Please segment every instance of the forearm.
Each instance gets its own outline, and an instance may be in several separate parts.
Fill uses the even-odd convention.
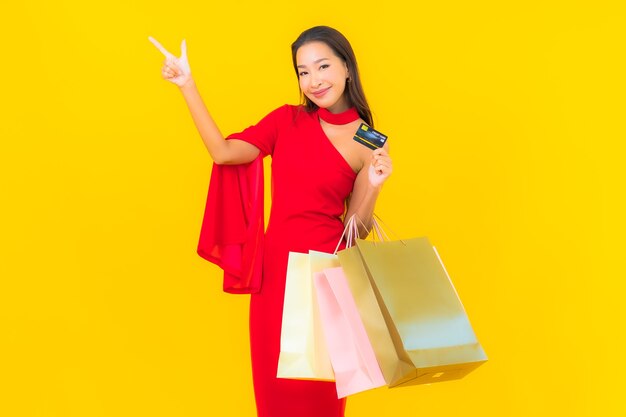
[[[367,237],[372,226],[372,219],[376,202],[383,185],[375,186],[368,184],[368,185],[359,201],[350,201],[350,207],[345,217],[346,221],[353,215],[356,214],[359,234],[359,238],[365,238]]]
[[[181,87],[180,90],[184,98],[191,113],[192,118],[201,137],[214,162],[218,164],[243,164],[251,162],[258,156],[260,151],[256,146],[241,140],[225,140],[219,129],[208,111],[192,78],[190,82]]]
[[[252,161],[259,156],[260,150],[255,146],[243,140],[237,140],[231,137],[232,140],[226,140],[209,113],[201,97],[191,73],[187,59],[185,39],[181,45],[182,55],[178,59],[165,49],[156,39],[149,37],[150,41],[161,51],[166,58],[162,72],[163,78],[172,82],[178,86],[185,100],[196,127],[211,157],[216,164],[244,164]]]
[[[227,140],[225,140],[218,127],[209,113],[196,86],[195,81],[192,80],[180,88],[180,90],[185,100],[195,125],[212,159],[217,163],[223,163],[227,160],[228,150]]]

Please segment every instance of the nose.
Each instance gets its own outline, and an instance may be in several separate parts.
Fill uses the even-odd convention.
[[[313,72],[311,75],[311,86],[314,88],[318,88],[322,83],[321,79],[320,78],[316,72]]]

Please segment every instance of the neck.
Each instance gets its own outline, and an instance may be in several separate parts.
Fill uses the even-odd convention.
[[[323,108],[318,108],[318,114],[319,118],[330,124],[337,124],[335,125],[347,124],[359,119],[359,114],[355,107],[351,107],[346,110],[338,113],[332,113],[329,109]]]

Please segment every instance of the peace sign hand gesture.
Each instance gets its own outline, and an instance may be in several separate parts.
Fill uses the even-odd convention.
[[[191,72],[187,57],[187,53],[186,40],[183,40],[181,44],[181,57],[177,58],[163,47],[157,40],[150,36],[147,38],[157,47],[166,58],[162,69],[163,78],[175,84],[180,87],[182,87],[188,83],[192,82]]]

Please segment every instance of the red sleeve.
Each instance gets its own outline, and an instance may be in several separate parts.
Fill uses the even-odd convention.
[[[264,156],[273,154],[275,145],[280,128],[289,120],[290,114],[290,105],[286,104],[269,113],[255,125],[250,126],[242,131],[237,133],[233,133],[227,136],[226,139],[237,139],[245,141],[252,144],[258,148]]]

